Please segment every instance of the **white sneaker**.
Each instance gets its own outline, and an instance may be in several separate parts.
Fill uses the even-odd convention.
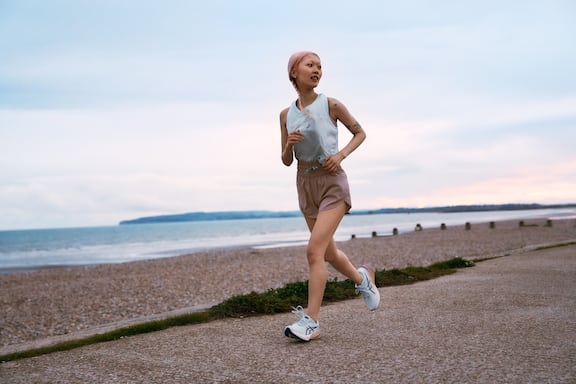
[[[378,308],[380,300],[380,294],[374,282],[375,278],[375,273],[373,269],[368,270],[368,269],[364,267],[360,267],[358,271],[363,277],[363,282],[359,285],[355,285],[356,292],[362,294],[364,300],[368,307],[368,309],[372,311]]]
[[[284,331],[285,336],[289,337],[293,337],[305,341],[309,341],[320,337],[320,330],[319,323],[314,320],[306,314],[301,306],[299,306],[295,308],[294,307],[292,312],[300,316],[299,320],[291,325],[287,326]]]

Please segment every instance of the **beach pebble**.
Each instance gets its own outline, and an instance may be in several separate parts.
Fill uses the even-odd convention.
[[[307,280],[308,272],[304,246],[260,250],[250,249],[226,249],[176,257],[119,264],[50,269],[33,272],[0,275],[0,347],[68,333],[129,319],[205,304],[214,304],[236,295],[280,287],[289,282]],[[533,226],[518,227],[518,222],[499,222],[492,230],[488,224],[474,224],[474,230],[468,231],[462,226],[432,229],[395,236],[364,237],[338,243],[339,247],[348,255],[354,265],[370,264],[379,269],[403,268],[409,265],[423,266],[457,257],[473,259],[504,255],[532,245],[553,243],[576,239],[576,228],[574,220],[556,220],[553,226],[545,226],[546,219],[529,221]],[[343,277],[329,267],[330,277]]]

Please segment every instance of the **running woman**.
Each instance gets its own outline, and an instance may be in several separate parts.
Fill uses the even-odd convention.
[[[288,63],[288,71],[289,79],[296,90],[298,97],[291,105],[280,113],[281,139],[281,157],[284,165],[290,166],[296,157],[297,163],[297,186],[299,205],[311,233],[306,250],[309,269],[308,303],[305,311],[300,305],[292,311],[299,316],[299,320],[285,328],[284,332],[286,336],[308,341],[320,337],[319,315],[328,275],[326,262],[330,263],[336,270],[354,282],[357,292],[361,294],[370,310],[376,310],[380,301],[380,294],[374,283],[374,270],[365,267],[355,268],[345,253],[338,249],[333,237],[343,217],[351,209],[351,201],[347,176],[341,166],[341,162],[357,149],[367,136],[364,130],[342,103],[315,91],[322,77],[322,69],[320,57],[315,52],[303,51],[292,54]],[[353,136],[341,150],[338,146],[338,121],[344,125]]]

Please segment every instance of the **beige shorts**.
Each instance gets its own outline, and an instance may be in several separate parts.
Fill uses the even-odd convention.
[[[345,203],[346,207],[346,214],[351,208],[351,200],[349,186],[346,173],[341,167],[337,173],[332,174],[322,168],[319,163],[308,163],[298,162],[297,187],[300,209],[304,216],[310,218],[316,218],[319,211],[325,211],[337,207],[340,203]]]

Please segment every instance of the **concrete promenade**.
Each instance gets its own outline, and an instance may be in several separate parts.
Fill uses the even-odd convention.
[[[456,274],[409,286],[381,288],[381,308],[374,312],[367,311],[361,298],[324,307],[321,320],[322,337],[308,344],[283,337],[283,327],[297,319],[291,314],[220,321],[205,324],[173,328],[163,331],[7,363],[0,364],[0,383],[329,383],[576,383],[576,244],[516,254],[479,263],[475,267],[459,270]]]

